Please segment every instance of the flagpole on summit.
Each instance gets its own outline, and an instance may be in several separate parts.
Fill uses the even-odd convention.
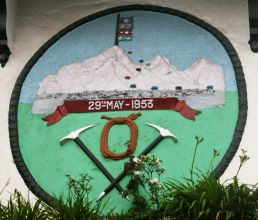
[[[119,39],[118,41],[119,30],[120,16],[119,12],[117,15],[116,24],[115,40],[115,43],[114,44],[118,46],[119,46]]]

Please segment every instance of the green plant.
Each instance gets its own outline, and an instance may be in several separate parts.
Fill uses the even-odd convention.
[[[63,194],[60,196],[56,205],[53,209],[48,207],[48,214],[57,220],[59,219],[62,220],[91,220],[100,219],[101,203],[94,205],[92,201],[89,200],[89,195],[92,189],[90,185],[91,177],[86,174],[82,174],[78,180],[75,179],[68,175],[68,194],[66,198]]]
[[[126,194],[133,195],[133,203],[134,207],[128,212],[136,213],[140,216],[150,215],[158,212],[161,201],[163,189],[164,187],[161,181],[161,175],[165,172],[165,168],[161,166],[162,161],[158,159],[155,155],[144,155],[139,158],[135,157],[130,157],[130,162],[125,164],[125,168],[130,179],[127,186]]]
[[[13,195],[11,195],[9,200],[6,205],[0,204],[0,219],[3,220],[34,220],[49,219],[47,213],[45,209],[45,205],[41,200],[37,200],[33,205],[28,197],[26,200],[18,191],[15,191]]]
[[[194,165],[195,163],[196,155],[198,147],[203,141],[203,138],[201,138],[197,136],[195,136],[196,140],[196,144],[195,145],[193,157],[190,171],[190,177],[192,181],[193,179]]]
[[[242,155],[240,157],[240,164],[236,175],[232,178],[232,182],[227,185],[221,184],[220,181],[209,173],[201,174],[194,173],[197,177],[195,181],[193,177],[193,162],[190,170],[191,178],[187,179],[183,182],[175,181],[169,181],[165,183],[166,188],[162,207],[166,215],[171,215],[175,219],[195,220],[199,219],[207,220],[205,219],[214,220],[253,220],[257,219],[258,201],[258,191],[256,186],[248,186],[245,184],[240,184],[237,177],[240,169],[249,158],[246,154],[246,151],[242,151]],[[197,139],[194,156],[195,157],[196,149],[201,142]],[[218,156],[217,151],[214,151],[212,161]],[[210,170],[211,165],[209,167]]]
[[[0,204],[0,220],[48,220],[52,219],[57,220],[88,220],[103,219],[100,214],[101,208],[101,203],[95,205],[90,201],[89,196],[92,189],[90,182],[91,178],[86,174],[82,174],[78,180],[75,179],[68,175],[68,180],[67,184],[68,188],[68,196],[61,195],[57,200],[57,202],[53,208],[47,205],[40,200],[36,200],[34,204],[29,199],[25,199],[17,190],[13,195],[11,195],[7,205]]]
[[[0,194],[0,196],[9,184],[10,183],[10,179],[8,179],[8,180],[3,188],[1,189]]]
[[[133,208],[127,212],[118,214],[111,212],[103,217],[101,213],[104,206],[100,203],[96,205],[90,200],[90,193],[92,189],[90,185],[91,178],[86,174],[81,175],[79,179],[77,180],[68,175],[68,192],[66,196],[61,195],[53,208],[38,200],[32,203],[29,198],[25,199],[18,191],[15,191],[5,205],[0,202],[0,220],[81,220],[91,219],[94,220],[124,220],[128,219],[141,220],[149,219],[158,220],[217,220],[258,220],[258,190],[257,185],[249,185],[240,183],[238,179],[239,172],[249,158],[243,149],[240,157],[240,164],[234,177],[221,184],[219,179],[211,175],[212,167],[215,158],[219,155],[217,151],[213,149],[213,155],[207,171],[203,173],[194,171],[194,165],[198,147],[203,142],[202,138],[196,137],[196,141],[193,158],[190,171],[190,178],[185,178],[184,181],[168,181],[164,183],[161,182],[161,175],[166,171],[161,165],[162,162],[154,155],[143,156],[139,158],[131,157],[130,162],[125,164],[125,168],[130,178],[127,187],[127,192],[133,199]],[[0,195],[9,183],[8,181],[5,187],[0,191]]]

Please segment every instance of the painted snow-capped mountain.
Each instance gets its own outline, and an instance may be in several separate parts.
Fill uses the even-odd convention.
[[[205,59],[200,60],[184,71],[180,71],[165,58],[159,55],[148,61],[137,64],[133,63],[127,54],[119,46],[113,46],[102,53],[81,62],[63,66],[56,74],[48,76],[40,82],[39,88],[36,99],[34,101],[32,111],[34,113],[47,113],[52,111],[66,99],[99,99],[107,97],[110,98],[122,98],[123,94],[130,97],[159,97],[176,96],[187,101],[190,106],[197,108],[222,106],[224,103],[224,73],[221,66],[212,63]],[[208,90],[206,89],[211,87],[215,92],[209,95],[204,95],[204,91]],[[189,95],[183,95],[184,90],[188,92]],[[198,104],[198,98],[202,98],[202,102]],[[179,94],[175,88],[180,88]]]

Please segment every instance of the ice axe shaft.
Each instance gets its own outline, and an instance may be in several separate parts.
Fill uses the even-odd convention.
[[[146,155],[156,146],[160,143],[160,141],[167,137],[171,137],[174,141],[177,141],[176,137],[171,133],[167,130],[158,126],[151,124],[146,124],[153,127],[159,130],[160,131],[160,135],[153,140],[139,155],[138,158],[139,158],[144,155]],[[111,184],[101,193],[97,199],[98,202],[100,200],[111,191],[117,183],[121,181],[127,174],[127,173],[124,169]]]
[[[111,183],[115,181],[114,177],[109,173],[109,172],[95,156],[81,140],[79,137],[80,132],[81,132],[93,126],[87,126],[87,127],[80,129],[77,130],[72,132],[68,135],[62,139],[60,141],[61,144],[65,143],[63,142],[70,139],[74,141],[84,152],[92,161],[106,177]],[[122,195],[124,191],[117,181],[114,186]]]
[[[74,139],[75,143],[83,150],[94,163],[99,169],[107,178],[110,182],[113,182],[115,180],[113,176],[110,173],[102,164],[94,155],[85,145],[81,140],[79,137],[78,137]],[[116,187],[120,193],[123,193],[123,191],[122,187],[118,184],[116,184]]]
[[[97,201],[101,200],[106,195],[113,189],[115,185],[121,181],[127,174],[127,171],[123,170],[115,180],[111,182],[111,184],[101,193],[97,199]],[[161,141],[164,137],[160,135],[141,153],[138,157],[141,157],[142,155],[146,155]]]

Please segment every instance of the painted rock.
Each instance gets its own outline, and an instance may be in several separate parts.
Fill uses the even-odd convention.
[[[154,90],[158,90],[158,86],[155,86],[155,85],[151,87],[151,90],[156,91]]]

